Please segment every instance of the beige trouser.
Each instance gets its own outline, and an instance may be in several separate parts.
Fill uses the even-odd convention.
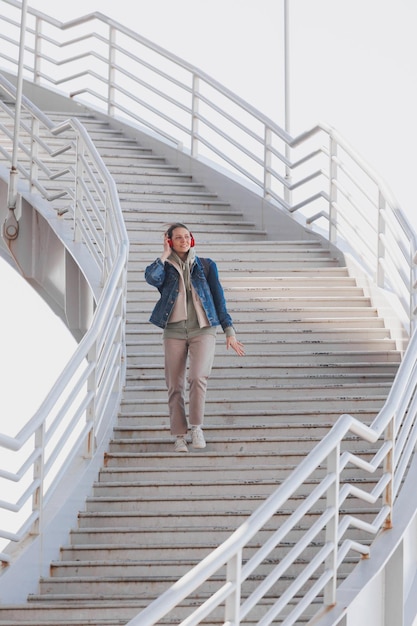
[[[187,339],[164,338],[165,360],[165,376],[168,393],[168,400],[171,434],[176,435],[182,435],[187,433],[188,428],[185,405],[185,392],[187,357],[189,361],[188,375],[187,379],[189,384],[189,422],[190,426],[203,424],[204,418],[205,401],[208,378],[211,372],[215,351],[216,337],[211,334],[200,334],[194,337]]]

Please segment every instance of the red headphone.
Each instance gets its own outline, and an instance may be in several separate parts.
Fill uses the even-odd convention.
[[[168,236],[167,240],[170,247],[171,248],[173,248],[173,244],[170,234],[171,236],[176,227],[177,228],[179,227],[184,228],[188,231],[187,227],[182,224],[178,223],[173,225],[172,225],[167,232]],[[195,245],[195,240],[191,232],[189,230],[190,234],[190,247],[194,247]]]

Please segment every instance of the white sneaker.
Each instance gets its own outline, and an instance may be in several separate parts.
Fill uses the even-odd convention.
[[[188,452],[188,449],[186,440],[184,436],[178,436],[175,441],[174,448],[175,452]]]
[[[202,449],[206,447],[206,443],[202,429],[199,427],[192,429],[192,445],[194,448],[198,448]]]

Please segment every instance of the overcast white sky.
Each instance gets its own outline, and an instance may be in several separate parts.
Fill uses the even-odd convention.
[[[417,0],[290,0],[291,131],[294,135],[321,121],[332,124],[388,183],[409,218],[417,229],[417,216],[414,184],[416,164],[417,127],[417,90],[416,86],[417,52]],[[109,0],[74,0],[67,2],[52,0],[29,0],[29,5],[63,21],[94,11],[99,11],[110,16],[204,70],[283,126],[283,0]],[[2,388],[7,390],[11,403],[0,423],[0,431],[16,432],[14,425],[23,415],[30,416],[58,374],[72,348],[58,320],[23,284],[13,287],[14,297],[3,302],[0,312],[0,323],[7,339],[0,352]],[[14,279],[4,267],[0,272],[1,284]],[[47,367],[50,357],[61,360],[50,371]],[[42,376],[34,378],[33,373],[42,370]],[[22,345],[29,346],[22,358]],[[18,331],[13,331],[16,320]]]

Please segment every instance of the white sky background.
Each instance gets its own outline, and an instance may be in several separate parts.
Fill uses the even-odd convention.
[[[290,0],[290,37],[291,133],[297,134],[322,121],[334,126],[388,184],[411,222],[417,227],[417,216],[414,183],[416,164],[417,130],[417,4],[416,0]],[[97,0],[73,0],[67,3],[54,0],[29,0],[29,6],[64,21],[95,11],[108,15],[200,68],[283,126],[283,0]],[[19,425],[32,415],[62,369],[74,347],[61,323],[15,273],[0,262],[0,279],[4,293],[13,293],[12,297],[3,297],[0,309],[0,322],[3,332],[0,363],[3,414],[0,418],[0,431],[15,435]]]

